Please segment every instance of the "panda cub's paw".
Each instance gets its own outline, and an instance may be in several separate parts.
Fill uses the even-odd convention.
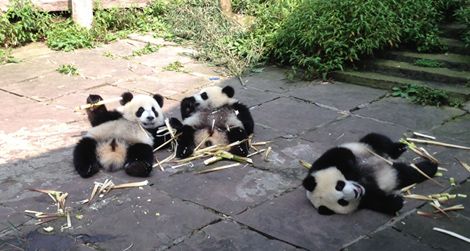
[[[100,95],[90,94],[87,98],[86,103],[89,104],[93,104],[98,103],[98,102],[103,100],[103,99]]]
[[[176,150],[176,156],[179,158],[186,158],[192,155],[195,147],[190,145],[185,146],[181,146],[179,144]]]
[[[388,154],[392,159],[396,159],[402,155],[407,149],[407,145],[406,144],[397,142],[398,143],[393,143],[393,144],[390,149]]]
[[[138,177],[148,177],[150,174],[152,170],[152,165],[149,164],[143,161],[135,161],[127,163],[126,163],[124,167],[126,173],[131,176]]]
[[[383,206],[384,206],[385,212],[386,213],[393,215],[397,212],[402,208],[404,204],[404,200],[402,196],[394,194],[387,196],[387,199]]]
[[[245,157],[248,155],[248,146],[245,142],[238,145],[232,147],[229,152],[233,154],[238,156]]]

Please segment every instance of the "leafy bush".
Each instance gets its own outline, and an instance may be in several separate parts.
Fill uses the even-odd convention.
[[[53,25],[53,29],[47,32],[47,39],[46,44],[52,49],[57,50],[70,51],[79,48],[91,48],[95,46],[95,37],[91,32],[84,28],[78,26],[74,24],[71,20],[67,20]]]
[[[282,26],[275,39],[276,43],[273,56],[281,62],[304,68],[313,75],[319,72],[324,78],[328,72],[342,68],[346,62],[353,62],[366,55],[370,55],[376,50],[388,47],[395,47],[400,43],[415,45],[420,50],[434,50],[441,47],[438,37],[437,23],[439,19],[438,12],[433,6],[433,0],[366,0],[332,0],[328,1],[318,0],[304,0]]]
[[[463,6],[456,12],[456,16],[458,21],[466,25],[466,27],[464,32],[462,35],[462,39],[465,44],[466,47],[470,49],[470,3],[468,3],[469,5]]]
[[[417,59],[416,61],[415,59],[414,65],[425,67],[434,68],[442,67],[443,65],[442,63],[436,60],[428,59]]]
[[[32,5],[29,1],[16,0],[11,2],[11,5],[5,13],[0,13],[0,44],[4,47],[16,46],[42,39],[45,35],[45,33],[48,28],[51,21],[51,17],[48,13],[41,12],[34,7]]]
[[[16,58],[11,55],[11,49],[1,49],[0,47],[0,65],[8,63],[16,63],[20,62],[20,60]]]

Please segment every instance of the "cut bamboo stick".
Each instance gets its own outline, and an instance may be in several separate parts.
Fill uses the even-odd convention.
[[[435,140],[436,138],[436,137],[420,133],[417,132],[413,132],[414,135],[420,137],[426,138],[428,139]]]
[[[470,165],[469,165],[466,163],[456,158],[456,159],[461,165],[463,167],[469,172],[470,172]]]
[[[73,110],[77,111],[82,110],[95,107],[106,104],[111,103],[117,102],[123,99],[121,98],[123,97],[118,97],[120,98],[115,98],[104,100],[102,100],[96,103],[91,104],[87,104],[78,106]]]
[[[232,163],[234,164],[230,164],[222,166],[212,168],[204,170],[197,172],[195,173],[197,174],[201,174],[211,172],[217,171],[233,167],[238,166],[241,164],[239,163]]]
[[[411,138],[406,138],[407,142],[408,141],[419,143],[429,144],[441,146],[460,149],[466,150],[470,150],[470,147],[458,145],[452,144],[436,141],[430,140],[426,140]]]
[[[433,227],[433,230],[436,231],[447,234],[458,239],[459,239],[468,243],[470,243],[470,239],[454,232],[439,228],[435,227]]]
[[[116,185],[115,186],[114,184],[113,189],[115,189],[129,188],[140,187],[145,186],[149,184],[149,182],[148,180],[144,180],[146,181],[136,182],[127,183]]]
[[[310,169],[312,166],[313,165],[303,160],[299,160],[300,165],[301,165],[307,169]]]

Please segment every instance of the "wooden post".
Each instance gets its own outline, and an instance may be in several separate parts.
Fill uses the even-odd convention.
[[[220,4],[222,12],[228,15],[231,15],[232,13],[231,0],[220,0]]]
[[[88,29],[92,28],[93,16],[93,1],[91,0],[71,0],[72,14],[73,21],[77,24]]]

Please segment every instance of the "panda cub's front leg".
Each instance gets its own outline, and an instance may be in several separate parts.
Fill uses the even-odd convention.
[[[231,153],[240,156],[245,157],[248,155],[249,147],[248,142],[243,140],[248,139],[248,136],[246,132],[243,128],[239,127],[234,127],[236,128],[230,128],[230,129],[227,133],[228,139],[230,143],[232,143],[238,141],[243,141],[243,142],[239,144],[232,147],[229,151]]]
[[[90,177],[97,173],[101,166],[98,161],[97,154],[96,155],[97,142],[94,138],[85,137],[80,140],[74,149],[73,154],[73,160],[74,166],[77,171],[81,177],[86,178]]]
[[[195,144],[194,139],[196,130],[192,127],[188,125],[184,125],[181,129],[181,134],[178,139],[178,143],[176,151],[176,156],[179,158],[185,158],[191,156],[193,153],[195,148]]]
[[[124,169],[127,174],[131,176],[138,177],[145,177],[149,176],[153,168],[153,163],[154,159],[152,146],[144,143],[138,143],[130,146],[127,151],[126,161],[124,165]]]
[[[104,123],[108,121],[116,120],[122,117],[121,113],[117,111],[108,111],[105,105],[99,105],[99,106],[88,108],[86,110],[87,116],[91,125],[94,127]],[[95,104],[103,100],[103,99],[100,95],[90,94],[87,98],[86,103],[89,104]]]

